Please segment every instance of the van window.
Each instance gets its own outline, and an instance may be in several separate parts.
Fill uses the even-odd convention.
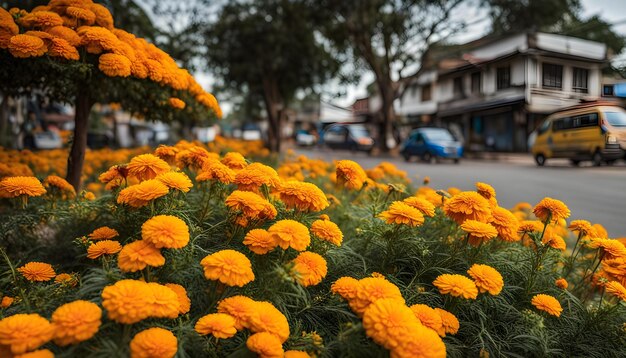
[[[556,120],[553,123],[553,131],[565,130],[573,128],[573,123],[572,118],[567,117],[569,118],[564,118]]]
[[[573,117],[573,127],[576,128],[582,128],[589,127],[598,126],[598,114],[596,113],[592,113],[590,114],[586,114]]]
[[[613,126],[618,127],[626,127],[626,113],[622,112],[604,112],[604,115],[608,123]]]
[[[538,134],[542,134],[546,132],[550,127],[551,123],[551,121],[547,120],[538,128],[537,132]]]

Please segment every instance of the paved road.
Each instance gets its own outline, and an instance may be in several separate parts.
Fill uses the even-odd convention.
[[[473,184],[478,181],[489,183],[495,188],[500,205],[509,208],[521,201],[527,201],[534,205],[544,197],[548,196],[564,201],[571,210],[571,219],[586,219],[594,223],[600,223],[606,227],[612,237],[626,237],[626,166],[623,162],[611,167],[599,167],[583,166],[578,168],[570,166],[567,161],[549,160],[546,167],[536,167],[530,157],[504,162],[465,160],[458,164],[449,163],[431,164],[420,162],[405,163],[401,158],[386,158],[370,157],[362,153],[355,154],[345,151],[298,149],[296,151],[310,157],[328,160],[339,159],[349,159],[357,161],[365,168],[370,168],[383,160],[393,162],[401,169],[407,171],[411,179],[421,181],[424,176],[430,177],[432,188],[446,188],[454,186],[464,190],[474,190]]]

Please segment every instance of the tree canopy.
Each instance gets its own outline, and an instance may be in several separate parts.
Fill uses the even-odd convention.
[[[319,35],[317,31],[319,18],[303,0],[263,0],[227,3],[221,8],[217,21],[209,26],[206,33],[209,64],[227,88],[245,91],[249,96],[262,98],[269,121],[270,150],[279,151],[280,125],[284,110],[298,90],[310,89],[326,81],[336,73],[340,64],[324,44],[318,40]]]

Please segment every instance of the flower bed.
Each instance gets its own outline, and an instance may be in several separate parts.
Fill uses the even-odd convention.
[[[154,150],[104,151],[107,155],[88,155],[87,181],[98,179],[79,194],[43,162],[57,152],[21,153],[4,151],[0,185],[0,229],[2,233],[0,356],[113,356],[150,357],[252,356],[271,357],[342,356],[362,357],[623,356],[626,339],[626,248],[621,241],[609,239],[603,227],[581,220],[570,221],[566,204],[548,197],[534,206],[523,202],[510,209],[499,207],[495,190],[486,183],[476,183],[474,191],[436,190],[426,181],[415,189],[404,173],[388,162],[366,170],[348,159],[330,163],[289,154],[276,168],[250,160],[231,148],[264,158],[261,148],[220,139],[209,148],[186,142]]]

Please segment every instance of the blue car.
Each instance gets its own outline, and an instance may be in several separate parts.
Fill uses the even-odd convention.
[[[416,156],[427,162],[436,162],[442,159],[451,159],[456,163],[458,163],[463,154],[463,147],[461,143],[457,141],[447,129],[441,128],[420,128],[412,131],[409,136],[402,144],[400,152],[406,161],[410,161],[412,157]]]

